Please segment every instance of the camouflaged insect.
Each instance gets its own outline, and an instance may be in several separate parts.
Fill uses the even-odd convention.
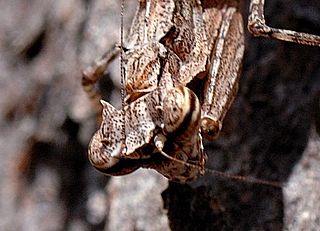
[[[220,110],[224,110],[230,106],[235,94],[223,95],[218,88],[211,88],[212,84],[232,92],[236,91],[238,77],[243,51],[243,30],[241,22],[237,27],[230,27],[240,16],[235,7],[224,6],[223,10],[214,8],[203,8],[201,1],[141,1],[131,28],[129,39],[125,44],[124,62],[125,74],[124,88],[126,92],[126,98],[127,106],[121,110],[117,110],[108,103],[103,101],[103,120],[100,128],[93,137],[89,149],[89,158],[91,162],[98,170],[111,175],[120,175],[129,173],[140,167],[153,168],[171,180],[182,182],[191,181],[204,174],[204,167],[207,157],[203,149],[201,133],[207,137],[215,137],[220,129],[225,112],[215,110],[216,104],[222,103]],[[161,151],[174,158],[191,164],[197,167],[192,167],[162,156]],[[214,27],[209,22],[209,18],[218,17],[220,23]],[[228,47],[236,48],[224,55],[226,47],[223,41],[228,41]],[[211,55],[219,55],[220,63],[216,63]],[[212,77],[212,61],[218,70]],[[215,41],[219,41],[220,37],[224,39],[218,47],[214,47]],[[234,58],[234,63],[227,65],[226,59]],[[207,97],[215,98],[214,102]],[[121,136],[124,129],[125,137]],[[224,31],[219,31],[223,27]]]
[[[140,0],[138,8],[130,30],[128,38],[124,45],[123,61],[124,67],[124,89],[126,93],[125,101],[127,105],[119,111],[110,104],[102,100],[103,110],[103,116],[100,128],[94,135],[89,146],[89,159],[93,166],[106,174],[113,175],[120,175],[127,174],[141,167],[153,168],[171,180],[183,183],[197,178],[205,172],[204,166],[207,158],[202,146],[202,135],[208,139],[215,139],[222,127],[223,120],[237,92],[242,60],[244,51],[243,21],[240,13],[238,0],[220,0],[216,1],[202,0],[185,1],[181,0]],[[253,34],[311,45],[320,45],[320,40],[318,36],[271,28],[265,25],[263,13],[264,0],[252,0],[250,5],[249,28]],[[116,48],[103,56],[94,66],[84,71],[82,82],[84,88],[93,99],[98,98],[93,89],[94,83],[100,78],[110,62],[120,52]]]
[[[181,85],[177,86],[173,86],[172,79],[167,75],[168,65],[165,65],[164,72],[158,88],[140,97],[126,106],[121,110],[116,110],[113,106],[102,100],[103,110],[103,119],[100,128],[93,137],[89,146],[89,159],[93,166],[106,174],[113,175],[121,175],[130,173],[140,167],[153,168],[171,180],[177,181],[182,183],[193,180],[204,173],[204,165],[207,158],[203,150],[202,141],[200,131],[200,103],[196,95],[189,89]],[[163,151],[174,158],[194,164],[198,168],[193,168],[166,158],[160,153]],[[125,131],[125,137],[123,137],[123,131]]]
[[[127,50],[124,55],[126,75],[125,87],[128,101],[129,102],[154,89],[158,86],[162,74],[164,59],[168,66],[169,73],[175,86],[179,85],[188,86],[195,92],[201,100],[202,109],[201,124],[202,133],[206,138],[215,139],[222,127],[222,121],[236,94],[241,64],[244,50],[243,29],[242,18],[237,9],[237,1],[228,2],[220,1],[211,6],[199,1],[181,1],[167,0],[165,1],[141,1],[131,28],[128,41],[125,45]]]

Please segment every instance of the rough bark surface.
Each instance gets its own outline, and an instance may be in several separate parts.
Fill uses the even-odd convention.
[[[222,134],[215,142],[205,143],[209,158],[207,167],[234,174],[287,182],[283,189],[222,179],[208,174],[191,184],[183,185],[168,182],[161,176],[150,170],[143,170],[124,177],[110,178],[100,175],[89,165],[86,156],[86,149],[91,136],[96,128],[94,112],[80,85],[81,70],[91,63],[119,39],[120,1],[107,0],[85,1],[68,0],[8,0],[0,2],[0,143],[2,160],[0,164],[0,230],[205,230],[316,230],[320,225],[320,196],[319,192],[320,166],[320,48],[309,47],[252,37],[246,32],[246,52],[238,97],[227,115]],[[320,35],[320,4],[318,0],[301,1],[297,0],[275,0],[266,2],[266,22],[275,27],[293,29]],[[119,68],[116,61],[100,84],[105,99],[116,105],[120,106],[119,87]],[[125,28],[129,28],[137,1],[126,1]],[[247,0],[243,15],[246,21],[248,5]]]

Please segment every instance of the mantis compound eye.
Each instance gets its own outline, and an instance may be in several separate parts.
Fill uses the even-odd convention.
[[[218,136],[221,129],[221,123],[212,119],[208,117],[203,117],[201,121],[201,131],[204,136],[209,140],[213,140],[214,139]]]
[[[101,136],[100,132],[98,131],[97,131],[92,138],[90,143],[88,152],[89,160],[92,165],[99,170],[106,169],[107,169],[119,162],[119,158],[118,158],[113,157],[118,155],[116,154],[121,152],[121,144],[115,145],[117,146],[111,145],[109,143],[106,145]]]
[[[125,159],[120,159],[122,158],[118,156],[123,152],[124,147],[121,142],[111,142],[114,140],[108,140],[107,143],[105,138],[101,138],[102,136],[101,132],[97,131],[94,135],[89,146],[88,152],[90,163],[98,170],[103,173],[107,175],[118,176],[128,174],[134,171],[140,167],[134,162],[131,162]]]
[[[123,122],[120,113],[110,104],[104,101],[101,101],[103,108],[103,120],[101,124],[100,128],[94,135],[91,140],[89,147],[89,159],[92,165],[99,170],[107,169],[113,166],[118,162],[123,150],[123,144],[121,141],[121,131],[123,126]]]

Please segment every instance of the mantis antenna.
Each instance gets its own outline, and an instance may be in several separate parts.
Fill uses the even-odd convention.
[[[122,108],[123,121],[124,125],[122,130],[122,134],[121,136],[123,140],[124,145],[125,143],[126,132],[125,115],[125,110],[124,112],[125,104],[125,88],[124,90],[125,75],[123,61],[124,48],[123,47],[123,24],[124,6],[124,0],[121,0],[121,7],[120,14],[121,18],[120,19],[120,63],[121,87],[120,94],[121,92],[121,101],[122,105],[121,110]]]
[[[282,188],[282,184],[280,182],[274,181],[270,181],[256,178],[252,177],[245,176],[233,175],[223,172],[211,169],[205,168],[205,172],[216,176],[222,178],[226,178],[234,180],[241,181],[254,184],[260,184],[274,187],[278,188]],[[198,166],[190,163],[188,163],[182,160],[177,159],[165,153],[164,151],[160,150],[159,150],[162,155],[167,158],[171,160],[185,165],[191,168],[199,168]]]

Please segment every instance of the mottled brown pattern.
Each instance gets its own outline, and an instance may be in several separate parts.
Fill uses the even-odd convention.
[[[108,117],[104,116],[101,128],[97,132],[91,143],[89,157],[98,160],[91,163],[104,164],[107,169],[115,164],[121,167],[121,160],[136,160],[135,165],[155,169],[171,180],[181,182],[193,180],[198,176],[203,174],[206,155],[203,151],[201,135],[211,140],[215,139],[222,128],[223,120],[236,96],[244,51],[244,34],[242,17],[239,11],[239,1],[233,1],[197,1],[157,1],[140,1],[138,9],[125,45],[123,56],[124,64],[124,89],[126,93],[125,101],[128,105],[120,110],[115,110]],[[252,0],[249,26],[253,20],[259,21],[262,13],[261,8],[265,2]],[[104,130],[104,124],[110,124],[110,130]],[[284,39],[288,33],[283,32],[279,39]],[[101,149],[100,142],[110,146]],[[93,74],[91,83],[97,80],[97,76]],[[315,45],[315,43],[306,42],[306,44]],[[104,60],[104,68],[108,62]],[[102,163],[107,160],[111,163]],[[96,64],[96,69],[101,68]]]
[[[170,182],[153,170],[141,169],[125,176],[115,177],[106,177],[90,166],[87,156],[88,144],[97,127],[93,109],[86,95],[80,87],[81,70],[119,41],[120,17],[120,1],[112,0],[79,1],[51,0],[14,0],[0,2],[0,144],[1,150],[0,195],[0,230],[115,230],[119,231],[136,230],[160,231],[263,230],[317,230],[320,225],[320,180],[320,122],[319,98],[320,88],[320,49],[261,37],[253,37],[245,27],[245,52],[243,69],[239,83],[239,92],[224,120],[222,130],[218,138],[211,142],[205,142],[205,149],[208,156],[207,167],[229,173],[285,182],[284,189],[249,184],[207,174],[188,184],[177,184]],[[320,0],[268,0],[265,4],[265,19],[269,26],[320,35]],[[94,87],[100,89],[102,97],[118,109],[120,105],[120,73],[117,58]],[[120,169],[130,171],[150,162],[122,159],[120,164],[101,171],[114,174]],[[124,31],[130,28],[139,0],[125,0]],[[238,0],[242,5],[242,18],[247,19],[250,1]],[[202,0],[205,10],[218,3],[226,3],[226,0]],[[152,143],[138,149],[138,155],[152,153]],[[188,84],[199,95],[203,81]],[[167,160],[160,155],[152,155],[155,164]],[[217,13],[223,7],[216,7]]]
[[[222,21],[217,33],[210,33],[218,35],[214,38],[215,44],[212,50],[212,58],[210,62],[210,67],[205,87],[204,102],[202,106],[202,131],[205,137],[212,139],[216,138],[222,127],[222,123],[226,113],[234,99],[238,89],[238,84],[244,51],[244,42],[242,17],[236,8],[224,6],[225,7],[218,11],[208,9],[206,16],[207,21],[214,16]],[[210,23],[205,24],[210,26]],[[214,29],[214,27],[207,30]]]
[[[265,0],[251,0],[250,5],[250,14],[248,20],[248,28],[251,33],[255,36],[261,36],[275,39],[307,45],[316,46],[320,46],[320,36],[288,30],[269,27],[266,23],[264,17],[264,8]]]

